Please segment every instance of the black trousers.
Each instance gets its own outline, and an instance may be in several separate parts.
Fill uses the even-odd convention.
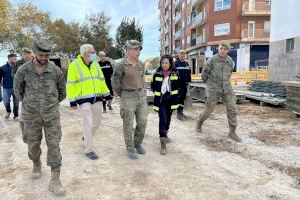
[[[177,113],[182,114],[183,112],[183,106],[186,99],[187,91],[187,86],[184,85],[180,87],[179,90],[179,108],[177,109]]]
[[[159,113],[158,111],[159,117],[159,133],[160,137],[166,137],[168,131],[170,126],[171,118],[172,115],[171,102],[162,102],[160,106],[159,107]]]

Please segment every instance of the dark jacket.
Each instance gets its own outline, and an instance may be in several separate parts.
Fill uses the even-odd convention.
[[[108,88],[111,92],[112,93],[111,77],[112,77],[113,72],[113,68],[110,62],[108,61],[103,61],[105,62],[99,61],[99,64],[101,68],[105,78],[106,84]]]
[[[186,61],[182,61],[178,60],[175,63],[176,69],[177,69],[180,81],[179,83],[181,88],[186,87],[189,82],[191,82],[191,71],[189,65]]]
[[[161,66],[159,67],[155,73],[154,73],[151,85],[151,88],[154,94],[154,103],[153,108],[155,111],[159,111],[159,108],[163,100],[164,94],[163,96],[161,92],[161,88],[163,81],[164,77]],[[170,74],[169,76],[170,84],[170,93],[166,95],[170,95],[168,99],[169,102],[171,102],[171,108],[172,110],[176,110],[178,107],[178,100],[179,102],[178,96],[179,82],[179,78],[178,73],[176,69],[173,69]]]
[[[1,67],[0,68],[0,82],[1,82],[3,78],[3,88],[6,89],[12,89],[13,87],[13,81],[12,72],[12,68],[7,62],[7,64]]]

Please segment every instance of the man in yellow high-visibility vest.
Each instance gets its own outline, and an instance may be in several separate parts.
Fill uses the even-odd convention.
[[[87,44],[83,44],[80,49],[80,55],[74,61],[70,63],[68,70],[67,81],[67,95],[69,99],[72,108],[77,108],[77,104],[81,108],[83,119],[83,140],[85,144],[85,153],[86,157],[92,160],[98,159],[98,155],[95,153],[92,142],[92,138],[100,124],[101,120],[102,112],[102,100],[110,100],[111,98],[110,92],[105,82],[105,79],[102,71],[97,61],[97,55],[93,45]]]

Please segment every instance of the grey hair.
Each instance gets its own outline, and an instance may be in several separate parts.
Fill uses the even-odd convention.
[[[83,58],[85,55],[88,50],[88,49],[93,48],[94,48],[93,45],[89,44],[83,44],[80,48],[80,54]]]

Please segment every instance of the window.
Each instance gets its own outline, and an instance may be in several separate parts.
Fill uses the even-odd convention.
[[[185,39],[182,39],[182,45],[183,47],[185,43]]]
[[[265,21],[264,24],[264,31],[266,32],[270,32],[270,21]]]
[[[191,16],[188,16],[187,19],[187,25],[190,24],[191,20]]]
[[[255,36],[255,21],[248,21],[248,38],[254,38]]]
[[[182,5],[182,11],[184,11],[185,7],[185,2],[183,2]]]
[[[294,38],[290,39],[287,39],[286,42],[286,51],[287,53],[295,51],[294,50]]]
[[[231,0],[215,0],[215,11],[219,11],[229,9],[231,8]]]
[[[226,23],[222,24],[218,24],[214,25],[214,36],[230,35],[230,23]]]
[[[187,36],[186,40],[187,44],[190,44],[191,40],[190,36]]]
[[[183,19],[182,24],[182,28],[186,27],[185,26],[185,21]]]

